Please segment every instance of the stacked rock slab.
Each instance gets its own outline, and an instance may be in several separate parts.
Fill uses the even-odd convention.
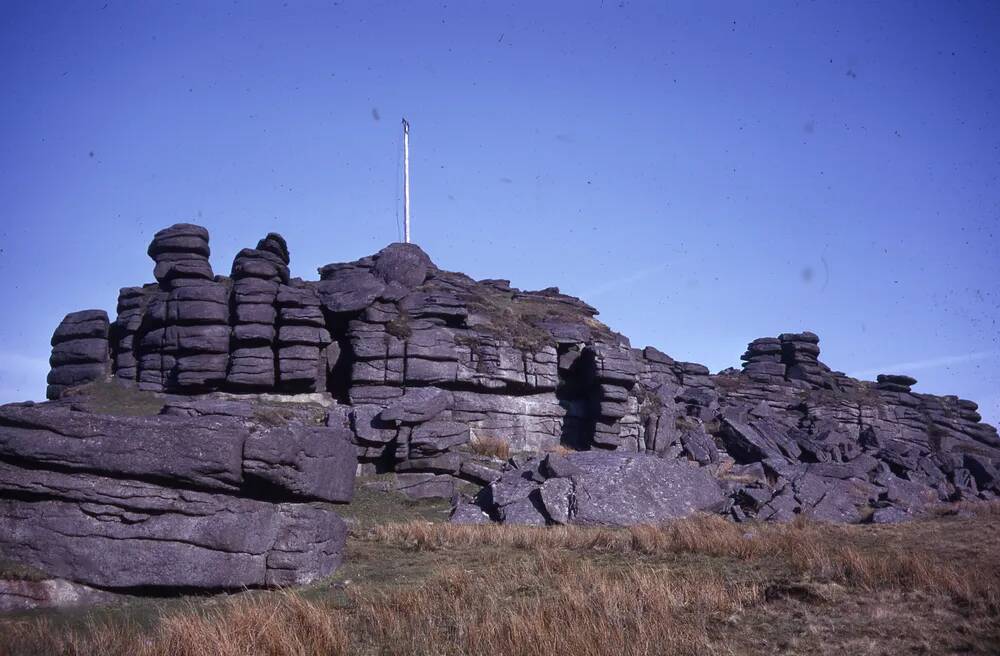
[[[461,351],[451,327],[462,323],[467,313],[457,297],[444,294],[428,296],[425,284],[435,271],[432,263],[419,248],[409,244],[393,244],[374,256],[343,267],[323,267],[319,291],[325,311],[346,329],[338,366],[344,370],[351,408],[349,419],[362,460],[400,472],[398,487],[412,496],[425,496],[432,491],[448,496],[453,491],[455,478],[461,471],[461,457],[454,449],[469,441],[469,424],[453,421],[452,412],[460,405],[448,384],[455,379]]]
[[[595,378],[597,385],[595,392],[596,418],[592,440],[595,446],[614,449],[633,444],[638,444],[639,432],[638,403],[635,397],[629,393],[635,384],[638,371],[638,364],[628,344],[609,344],[599,342],[584,347],[584,352],[592,351],[594,355]]]
[[[783,360],[783,349],[781,340],[777,338],[765,337],[754,340],[748,344],[747,350],[740,358],[744,360],[743,373],[754,380],[764,383],[784,382],[786,373],[786,366]]]
[[[876,387],[880,390],[894,392],[907,393],[911,393],[911,387],[917,382],[915,378],[906,375],[888,374],[879,374],[876,379],[877,383]]]
[[[780,335],[782,361],[786,367],[786,377],[791,380],[799,380],[814,386],[828,386],[828,381],[830,369],[817,360],[820,353],[818,336],[811,332],[806,331],[801,333],[785,333]]]
[[[111,328],[115,374],[118,378],[129,381],[135,381],[138,377],[138,365],[136,336],[140,330],[148,301],[148,296],[146,290],[140,287],[125,287],[120,290],[117,305],[117,317]]]
[[[215,389],[225,381],[227,371],[230,345],[229,310],[229,287],[223,282],[206,281],[202,284],[179,287],[169,291],[166,306],[167,313],[161,348],[165,358],[172,356],[174,363],[172,370],[165,370],[167,389],[172,391],[189,389],[196,391]]]
[[[65,404],[9,405],[0,407],[0,551],[6,559],[41,570],[49,576],[109,591],[158,594],[174,590],[232,590],[301,584],[329,574],[341,561],[346,529],[330,504],[350,502],[356,465],[348,433],[340,429],[294,423],[274,428],[257,424],[245,404],[217,401],[167,405],[162,414],[149,417],[121,417],[93,414]]]
[[[135,363],[135,376],[141,389],[153,391],[204,391],[216,388],[226,377],[229,354],[229,290],[227,282],[215,280],[208,259],[210,253],[207,229],[190,224],[177,224],[156,233],[147,251],[155,262],[154,275],[159,285],[155,288],[125,288],[119,296],[118,353],[123,354],[123,364]],[[129,378],[132,367],[126,366],[118,371],[119,378]],[[141,315],[137,325],[136,312]]]
[[[640,412],[644,419],[643,431],[637,446],[639,451],[647,451],[669,459],[684,458],[705,466],[719,461],[719,449],[708,432],[707,423],[713,421],[718,411],[718,397],[713,379],[703,365],[676,361],[654,348],[648,347],[641,352],[642,366],[636,390],[642,397]]]
[[[280,285],[277,293],[278,323],[277,337],[279,382],[282,390],[292,392],[312,392],[326,389],[328,349],[332,341],[330,334],[327,330],[319,296],[314,288],[296,279],[292,284]],[[337,353],[332,354],[335,361]]]
[[[258,243],[257,249],[243,249],[235,257],[232,269],[232,292],[233,322],[230,366],[226,380],[228,388],[237,391],[271,391],[277,384],[275,347],[277,310],[275,306],[279,285],[288,281],[289,254],[283,238],[275,233],[270,233]]]
[[[631,394],[638,365],[628,341],[592,319],[597,310],[554,289],[523,293],[501,280],[474,281],[463,275],[439,270],[418,246],[396,243],[372,257],[322,268],[320,282],[289,280],[287,244],[274,232],[236,256],[230,278],[211,278],[207,230],[183,223],[157,233],[148,251],[156,262],[157,285],[122,289],[114,334],[116,374],[146,390],[189,393],[223,390],[239,392],[329,392],[352,406],[342,419],[354,428],[362,459],[379,468],[389,466],[412,474],[460,476],[480,483],[493,477],[474,456],[472,442],[503,441],[515,449],[538,449],[568,443],[583,447],[642,449],[638,396]],[[384,410],[391,415],[431,392],[440,411],[394,420],[378,416]]]
[[[57,328],[51,338],[52,352],[49,360],[51,369],[47,379],[47,399],[57,399],[66,389],[104,378],[110,373],[109,324],[107,313],[102,310],[85,310],[67,314]]]
[[[162,288],[168,290],[186,286],[200,284],[199,281],[211,281],[214,277],[208,258],[210,254],[208,231],[204,227],[183,223],[173,225],[157,232],[147,250],[148,255],[155,261],[154,276]]]

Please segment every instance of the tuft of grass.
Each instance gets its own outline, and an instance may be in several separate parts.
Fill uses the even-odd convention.
[[[717,388],[726,392],[732,392],[741,389],[745,382],[740,378],[739,374],[734,375],[728,374],[717,374],[711,377]]]
[[[409,322],[409,315],[401,309],[398,316],[387,323],[385,329],[387,333],[397,338],[405,340],[409,338],[412,334],[412,329]]]
[[[0,580],[40,581],[51,578],[40,570],[30,566],[0,558]]]
[[[477,437],[468,443],[468,449],[473,453],[482,456],[500,459],[505,461],[510,457],[511,451],[509,443],[501,438],[485,436]]]
[[[927,512],[929,516],[938,517],[944,517],[962,515],[962,514],[980,517],[1000,517],[1000,500],[994,500],[990,501],[962,501],[942,503],[937,504],[930,507]]]
[[[877,389],[871,384],[862,384],[858,386],[848,389],[833,390],[824,388],[819,388],[803,390],[799,393],[801,399],[810,405],[824,405],[833,406],[854,404],[858,409],[873,408],[877,407],[881,402]]]
[[[634,392],[638,397],[639,403],[639,409],[638,413],[641,421],[644,424],[652,417],[660,414],[663,409],[663,402],[657,395],[643,386],[641,385],[635,387]]]

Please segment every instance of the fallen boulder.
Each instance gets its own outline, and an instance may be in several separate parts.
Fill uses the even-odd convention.
[[[615,526],[656,523],[689,516],[697,512],[717,512],[722,509],[725,499],[721,488],[708,471],[691,463],[644,454],[630,454],[601,451],[587,451],[555,457],[535,458],[516,468],[511,468],[489,487],[489,494],[482,496],[481,510],[505,523],[540,524],[548,523]],[[463,509],[457,521],[465,521],[471,514]]]

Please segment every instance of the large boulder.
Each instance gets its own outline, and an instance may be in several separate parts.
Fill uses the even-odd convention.
[[[216,590],[301,584],[329,574],[340,562],[347,529],[330,504],[350,502],[356,468],[354,448],[344,427],[308,425],[295,420],[271,427],[257,422],[251,406],[235,401],[168,402],[161,415],[133,417],[103,415],[54,404],[0,406],[0,550],[5,557],[71,583],[118,591],[140,593],[179,590]]]
[[[300,503],[277,503],[175,488],[133,479],[109,478],[91,474],[17,468],[0,462],[0,504],[0,547],[7,558],[33,566],[48,574],[92,586],[123,591],[222,590],[302,584],[330,574],[340,563],[346,532],[344,523],[329,507]]]
[[[689,516],[697,512],[719,512],[726,501],[719,484],[707,471],[690,463],[642,454],[629,454],[601,451],[570,453],[560,458],[535,459],[507,472],[490,486],[490,493],[484,500],[485,510],[505,523],[564,523],[586,525],[625,526],[639,524],[653,524]]]
[[[409,289],[415,288],[423,283],[434,266],[428,255],[418,245],[407,243],[394,243],[381,250],[375,257],[373,272],[387,284],[397,283]]]

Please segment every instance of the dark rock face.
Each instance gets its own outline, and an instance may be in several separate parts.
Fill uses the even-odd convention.
[[[898,521],[913,517],[928,506],[942,501],[992,499],[1000,492],[1000,479],[991,473],[981,477],[986,486],[975,484],[966,475],[969,457],[996,464],[1000,458],[1000,445],[995,428],[981,423],[973,403],[958,399],[913,393],[910,388],[917,381],[909,376],[880,375],[876,384],[854,380],[819,363],[819,339],[809,332],[796,335],[782,335],[778,340],[787,375],[764,380],[747,365],[741,375],[716,376],[721,411],[718,439],[739,468],[760,465],[766,475],[749,481],[740,475],[727,475],[735,518],[754,517],[771,520],[788,520],[800,513],[827,521]],[[767,338],[752,342],[747,353],[760,353],[759,344],[774,344]]]
[[[429,272],[434,266],[429,257],[415,244],[395,243],[385,248],[375,256],[374,261],[373,273],[388,285],[397,284],[406,289],[412,289],[424,283]]]
[[[208,260],[210,252],[208,232],[204,228],[190,224],[178,224],[157,232],[147,251],[155,262],[154,275],[158,284],[121,289],[118,301],[118,316],[112,328],[112,347],[115,354],[115,375],[122,380],[135,381],[140,389],[152,391],[174,391],[192,393],[214,389],[226,379],[230,348],[230,282],[216,280]]]
[[[156,233],[147,251],[148,255],[155,260],[154,278],[166,289],[172,289],[190,285],[196,285],[198,281],[214,279],[208,259],[210,253],[208,231],[203,227],[190,224],[175,224]]]
[[[656,459],[713,477],[726,500],[721,509],[734,519],[786,520],[801,514],[832,521],[892,521],[913,517],[933,502],[994,499],[999,493],[1000,440],[971,401],[914,393],[915,379],[899,374],[880,375],[877,382],[856,381],[822,363],[819,337],[808,330],[755,339],[746,347],[742,372],[732,369],[713,375],[701,364],[677,361],[655,348],[638,349],[597,320],[595,308],[554,288],[525,293],[504,280],[480,280],[440,269],[414,244],[392,244],[373,256],[322,266],[318,282],[290,278],[287,244],[274,232],[236,256],[230,277],[212,277],[197,260],[208,257],[208,235],[204,229],[182,224],[158,233],[150,247],[158,283],[122,289],[110,338],[115,376],[145,389],[178,393],[226,392],[323,393],[338,400],[327,425],[348,430],[364,472],[398,472],[397,488],[413,496],[450,496],[467,483],[485,487],[524,468],[524,461],[509,461],[505,452],[543,453],[557,448]],[[480,521],[484,509],[494,520],[548,523],[586,517],[565,489],[558,460],[541,466],[526,495],[507,494],[508,504],[493,500],[456,514],[463,521]],[[100,352],[98,342],[82,341],[53,355],[53,367],[92,367],[79,375],[94,376],[94,364],[74,361]],[[623,469],[639,482],[650,475],[643,463]],[[76,369],[54,376],[75,386]],[[100,334],[74,333],[74,340],[100,339]]]
[[[124,484],[114,479],[101,479],[90,475],[20,470],[5,473],[5,486],[32,500],[0,500],[0,526],[5,554],[16,560],[28,562],[48,573],[101,588],[121,589],[152,588],[189,588],[218,590],[306,583],[333,571],[339,563],[345,537],[344,523],[332,513],[304,504],[277,504],[190,491],[181,491],[139,482]]]
[[[47,398],[57,400],[66,389],[104,378],[110,372],[109,321],[107,314],[102,310],[85,310],[67,314],[55,331],[51,339],[52,351],[50,358],[51,369],[47,381]]]
[[[885,391],[909,393],[912,385],[916,384],[917,380],[912,377],[904,375],[881,374],[877,376],[877,388]]]
[[[109,591],[137,593],[177,590],[221,590],[301,584],[329,574],[339,565],[347,528],[329,504],[350,502],[356,466],[354,448],[346,429],[295,423],[270,427],[255,422],[244,403],[217,401],[168,404],[159,416],[121,417],[88,413],[64,404],[0,406],[0,551],[8,558],[70,582]],[[24,594],[39,596],[44,590],[31,588]]]

